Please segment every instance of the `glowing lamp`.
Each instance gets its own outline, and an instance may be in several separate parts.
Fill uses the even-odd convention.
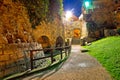
[[[67,11],[65,16],[67,21],[69,19],[72,17],[72,12],[71,11]]]
[[[90,2],[88,1],[86,1],[85,4],[86,7],[89,7],[90,6]]]

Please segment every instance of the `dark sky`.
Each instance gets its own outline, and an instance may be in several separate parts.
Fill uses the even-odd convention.
[[[75,16],[76,14],[77,18],[81,13],[81,9],[82,3],[83,0],[63,0],[64,11],[71,10],[73,10]]]

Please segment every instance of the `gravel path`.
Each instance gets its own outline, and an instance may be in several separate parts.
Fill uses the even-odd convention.
[[[78,45],[73,45],[72,48],[72,50],[69,58],[68,59],[58,71],[52,74],[51,74],[52,72],[42,77],[42,78],[38,76],[30,80],[112,80],[110,76],[106,70],[100,65],[102,64],[100,64],[92,57],[85,53],[82,53],[80,49],[83,49]]]

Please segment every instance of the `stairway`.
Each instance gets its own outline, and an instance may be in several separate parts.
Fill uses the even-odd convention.
[[[72,38],[72,42],[70,42],[74,45],[80,44],[80,39],[78,38]]]

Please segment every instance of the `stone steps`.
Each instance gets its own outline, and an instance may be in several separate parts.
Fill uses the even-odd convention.
[[[72,44],[80,44],[80,39],[78,38],[72,38]]]

